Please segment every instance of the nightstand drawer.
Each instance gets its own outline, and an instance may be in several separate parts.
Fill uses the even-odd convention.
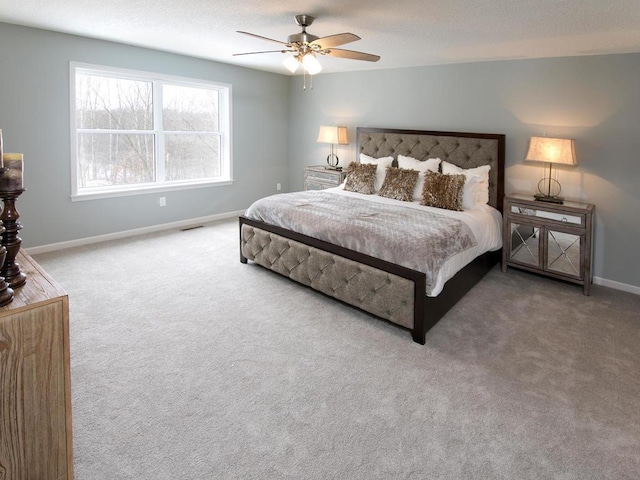
[[[305,168],[304,175],[305,190],[316,190],[336,187],[342,184],[346,176],[346,172],[339,170],[334,170],[326,169],[321,166],[310,166]]]
[[[313,182],[312,180],[311,182],[309,178],[305,183],[305,190],[321,190],[329,187],[326,184]]]
[[[530,206],[512,205],[511,208],[511,213],[519,215],[523,215],[529,217],[535,217],[549,221],[567,225],[574,225],[580,227],[585,227],[585,220],[586,216],[583,214],[575,214],[564,212],[551,211],[544,209],[531,208]]]
[[[325,183],[331,183],[337,186],[340,184],[340,176],[334,173],[326,172],[310,171],[307,175],[307,181],[313,181]]]

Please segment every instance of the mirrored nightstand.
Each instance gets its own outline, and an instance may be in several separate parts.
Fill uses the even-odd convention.
[[[566,201],[562,204],[554,204],[535,201],[532,196],[514,194],[504,198],[503,221],[503,250],[502,271],[506,272],[508,265],[563,280],[583,285],[584,294],[589,296],[591,281],[592,240],[594,205],[585,203]]]

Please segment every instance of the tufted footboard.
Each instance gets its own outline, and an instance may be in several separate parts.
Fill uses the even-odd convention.
[[[424,344],[426,334],[423,324],[423,311],[425,284],[424,274],[309,237],[240,216],[240,239],[241,261],[251,260],[258,264],[332,297],[410,330],[416,342]]]

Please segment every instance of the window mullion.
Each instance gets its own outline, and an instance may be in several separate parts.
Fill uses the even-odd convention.
[[[165,139],[162,116],[163,114],[163,107],[162,84],[160,81],[153,81],[153,107],[154,129],[155,149],[154,162],[155,160],[156,181],[160,183],[165,182]]]

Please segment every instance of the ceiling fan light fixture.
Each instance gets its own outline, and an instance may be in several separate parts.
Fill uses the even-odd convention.
[[[289,35],[286,42],[243,31],[237,31],[239,33],[280,45],[280,50],[258,51],[232,54],[235,55],[249,55],[269,53],[281,53],[286,54],[293,53],[287,56],[282,64],[292,73],[296,73],[301,63],[304,76],[308,75],[312,76],[322,71],[322,66],[315,56],[317,55],[374,62],[380,60],[380,56],[351,50],[346,50],[338,47],[359,40],[360,36],[347,32],[326,36],[320,38],[307,32],[306,28],[312,24],[314,20],[313,15],[295,15],[295,20],[298,26],[302,28],[301,32]],[[306,89],[306,82],[303,87]]]
[[[311,53],[308,53],[303,56],[302,63],[305,70],[309,75],[314,75],[318,73],[322,70],[322,66],[315,56]]]
[[[300,63],[298,56],[287,56],[284,61],[283,63],[284,65],[292,74],[296,72]]]

